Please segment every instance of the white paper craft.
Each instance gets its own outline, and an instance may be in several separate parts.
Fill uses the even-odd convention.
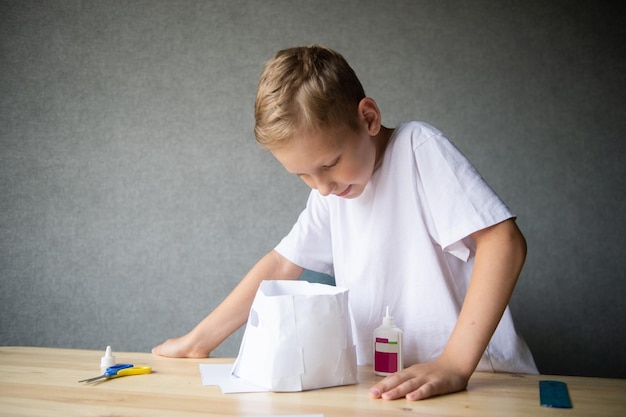
[[[348,301],[348,290],[328,285],[298,281],[263,281],[255,295],[238,356],[232,370],[233,375],[269,390],[279,392],[293,392],[327,387],[353,384],[357,382],[356,348],[353,342]]]

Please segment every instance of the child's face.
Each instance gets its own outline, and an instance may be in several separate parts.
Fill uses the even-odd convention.
[[[334,194],[340,197],[351,199],[360,196],[375,170],[377,155],[375,141],[366,128],[362,128],[357,132],[347,127],[338,127],[319,132],[296,135],[287,146],[271,152],[288,172],[298,175],[309,187],[316,189],[324,196]]]

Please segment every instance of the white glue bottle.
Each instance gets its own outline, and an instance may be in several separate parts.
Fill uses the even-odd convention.
[[[399,328],[395,326],[393,317],[389,313],[389,306],[386,306],[386,313],[381,326],[374,330],[374,370],[376,375],[386,376],[403,369],[402,342],[402,332]]]
[[[111,350],[111,346],[107,346],[104,357],[101,357],[100,368],[102,373],[104,373],[108,367],[110,367],[116,365],[116,359]]]

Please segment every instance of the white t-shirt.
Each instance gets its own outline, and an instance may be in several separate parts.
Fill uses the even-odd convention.
[[[323,198],[315,189],[311,192],[305,209],[290,232],[275,249],[292,262],[304,268],[333,275],[338,286],[348,288],[359,364],[371,364],[373,356],[373,330],[382,324],[385,307],[389,306],[397,326],[403,330],[403,347],[405,366],[435,359],[441,354],[456,323],[467,289],[472,269],[475,246],[470,234],[514,216],[462,154],[437,130],[423,123],[411,122],[398,125],[390,139],[382,162],[360,196],[354,199],[345,199],[331,195]],[[533,373],[537,372],[531,353],[515,330],[508,307],[476,370]]]

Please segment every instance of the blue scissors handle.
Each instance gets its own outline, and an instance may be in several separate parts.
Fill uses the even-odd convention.
[[[118,364],[107,368],[103,375],[106,377],[115,376],[120,370],[133,367],[133,364]]]
[[[112,377],[117,375],[118,372],[124,369],[131,368],[133,367],[133,364],[119,364],[107,368],[103,374],[99,376],[79,381],[80,382],[92,382],[100,379]]]

